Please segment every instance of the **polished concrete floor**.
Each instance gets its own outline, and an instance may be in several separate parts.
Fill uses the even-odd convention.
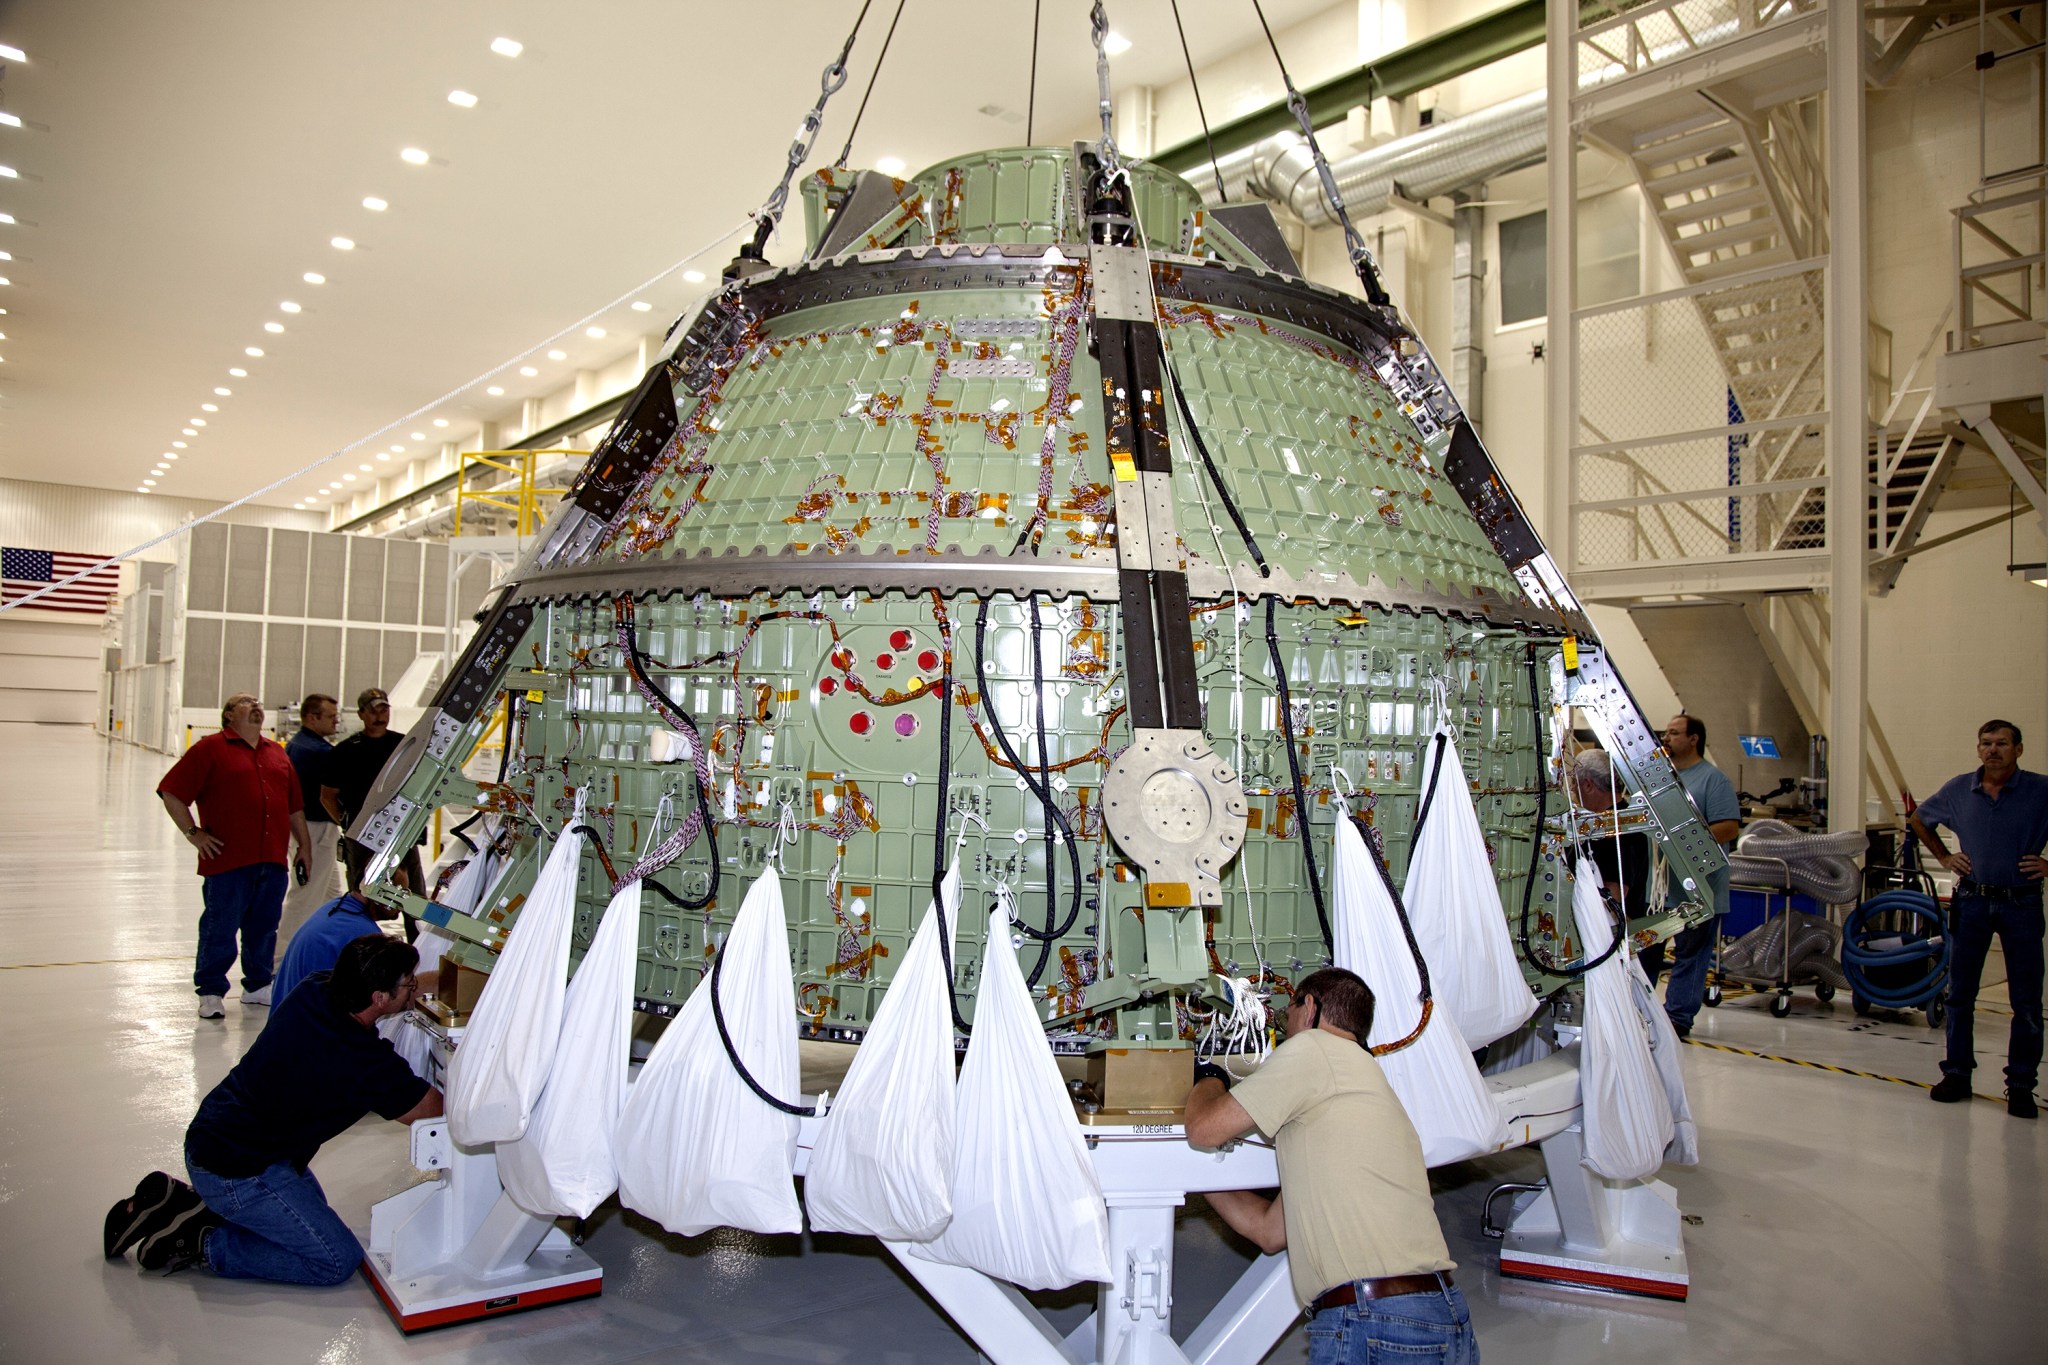
[[[850,1238],[673,1237],[612,1205],[595,1217],[587,1248],[608,1271],[602,1298],[403,1339],[361,1279],[326,1291],[220,1281],[194,1272],[162,1280],[98,1256],[103,1211],[152,1166],[180,1171],[181,1131],[197,1102],[261,1028],[262,1012],[230,1001],[224,1023],[197,1022],[189,976],[199,893],[190,858],[150,793],[169,760],[68,727],[0,726],[0,1361],[388,1362],[973,1361],[975,1350],[873,1244]],[[1705,1013],[1685,1061],[1704,1159],[1699,1168],[1667,1170],[1686,1214],[1693,1297],[1683,1307],[1502,1282],[1479,1226],[1481,1198],[1495,1183],[1538,1175],[1534,1153],[1514,1153],[1437,1172],[1438,1205],[1489,1361],[2023,1360],[2040,1358],[2048,1314],[2048,1126],[2009,1119],[1999,1103],[1932,1106],[1920,1084],[1934,1077],[1940,1036],[1910,1019],[1858,1020],[1844,1002],[1823,1008],[1807,994],[1781,1022],[1754,996]],[[348,1217],[414,1180],[402,1132],[372,1118],[326,1147],[314,1168]],[[1175,1291],[1178,1331],[1190,1330],[1250,1258],[1197,1204],[1183,1218]],[[1985,1053],[2003,1053],[2003,993],[1993,988],[1978,1031]],[[1049,1297],[1063,1326],[1084,1315],[1087,1294]],[[1812,1069],[1777,1059],[1820,1062],[1910,1083]],[[1299,1329],[1270,1358],[1303,1359]],[[1995,1057],[1978,1088],[1996,1093]]]

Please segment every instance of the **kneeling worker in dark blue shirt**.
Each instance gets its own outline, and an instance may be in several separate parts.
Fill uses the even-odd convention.
[[[206,1097],[185,1136],[190,1186],[154,1171],[107,1216],[105,1252],[112,1259],[139,1242],[143,1268],[167,1272],[197,1265],[221,1276],[313,1285],[336,1285],[350,1278],[363,1257],[359,1241],[331,1207],[307,1166],[320,1147],[371,1111],[402,1124],[443,1113],[443,1094],[416,1075],[375,1029],[378,1021],[411,1007],[418,953],[408,944],[378,933],[348,943],[331,974],[312,976],[281,1001],[248,1053]]]

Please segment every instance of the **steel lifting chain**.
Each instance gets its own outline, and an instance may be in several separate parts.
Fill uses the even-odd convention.
[[[823,113],[828,101],[847,81],[847,60],[872,0],[864,0],[861,10],[837,57],[825,67],[821,76],[821,94],[805,117],[790,147],[786,166],[779,183],[755,216],[758,225],[752,242],[757,255],[774,231],[787,204],[790,186],[796,173],[809,157],[822,123]]]
[[[1113,109],[1111,95],[1109,63],[1105,45],[1109,30],[1105,6],[1100,0],[1095,0],[1090,13],[1091,36],[1096,56],[1099,112],[1102,134],[1098,151],[1105,177],[1114,177],[1123,171],[1121,159],[1113,137],[1112,126]]]

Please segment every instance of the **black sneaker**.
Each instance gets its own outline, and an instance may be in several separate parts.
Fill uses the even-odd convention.
[[[1971,1084],[1966,1077],[1946,1075],[1930,1089],[1930,1098],[1937,1103],[1954,1103],[1968,1100],[1972,1098]]]
[[[2013,1117],[2032,1120],[2037,1118],[2039,1111],[2032,1091],[2018,1091],[2008,1089],[2007,1094],[2007,1106],[2008,1114]]]
[[[104,1254],[109,1260],[121,1257],[131,1247],[160,1228],[184,1206],[179,1193],[197,1200],[189,1186],[162,1171],[154,1171],[142,1178],[131,1197],[117,1203],[109,1210],[104,1227]]]
[[[201,1261],[201,1240],[208,1229],[219,1226],[223,1221],[194,1196],[189,1207],[183,1209],[160,1229],[144,1239],[137,1253],[137,1260],[143,1269],[169,1274],[191,1267]]]

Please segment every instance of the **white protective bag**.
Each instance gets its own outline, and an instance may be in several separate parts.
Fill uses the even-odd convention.
[[[955,1057],[949,981],[940,941],[952,942],[961,897],[961,874],[957,857],[942,883],[943,905],[933,903],[892,979],[839,1092],[819,1126],[806,1173],[805,1202],[812,1230],[858,1233],[899,1241],[928,1241],[943,1231],[952,1217],[951,1184],[955,1158]]]
[[[409,1010],[379,1020],[376,1029],[379,1036],[392,1044],[394,1049],[417,1077],[432,1082],[431,1061],[434,1040],[426,1031],[412,1023],[413,1013]]]
[[[520,1207],[541,1217],[586,1217],[618,1188],[615,1134],[627,1097],[642,883],[634,878],[613,896],[569,985],[555,1064],[522,1138],[497,1145],[498,1170],[503,1187]]]
[[[1347,813],[1339,811],[1334,839],[1332,928],[1334,964],[1358,973],[1372,990],[1377,1004],[1368,1044],[1377,1047],[1409,1037],[1422,1017],[1421,980],[1389,890],[1373,855]],[[1498,1150],[1508,1143],[1505,1125],[1453,1017],[1438,1002],[1418,1039],[1377,1059],[1420,1138],[1426,1165],[1434,1167]]]
[[[953,1216],[946,1230],[934,1241],[909,1244],[910,1252],[930,1261],[972,1268],[1025,1289],[1055,1289],[1083,1281],[1109,1281],[1107,1208],[1067,1092],[1015,958],[1007,915],[999,906],[990,916],[972,1031],[957,1090],[958,1135],[951,1187]]]
[[[1698,1132],[1691,1114],[1679,1058],[1681,1043],[1637,958],[1631,953],[1627,966],[1632,996],[1637,1009],[1647,1026],[1652,1057],[1673,1119],[1674,1134],[1665,1151],[1666,1161],[1682,1165],[1698,1165]]]
[[[561,1029],[583,836],[573,829],[583,821],[584,799],[579,791],[570,818],[540,872],[486,982],[448,1070],[446,1109],[451,1135],[461,1145],[476,1146],[520,1138],[551,1071]]]
[[[1581,1066],[1583,1165],[1605,1179],[1620,1181],[1649,1178],[1659,1167],[1676,1131],[1672,1110],[1651,1055],[1649,1025],[1638,1008],[1629,979],[1630,963],[1618,952],[1586,973]],[[1600,957],[1614,941],[1608,909],[1600,894],[1601,876],[1590,859],[1580,858],[1574,880],[1573,908],[1583,952],[1588,960]]]
[[[712,1008],[714,980],[731,1040],[748,1071],[768,1094],[792,1105],[800,1100],[796,1013],[780,877],[769,865],[750,887],[719,955],[722,968],[702,980],[654,1047],[630,1093],[616,1141],[620,1201],[678,1234],[690,1237],[723,1225],[765,1234],[800,1232],[803,1223],[792,1176],[800,1120],[762,1101],[738,1074],[720,1037]]]
[[[1499,890],[1453,734],[1441,724],[1425,753],[1425,784],[1434,780],[1434,794],[1411,853],[1403,896],[1414,933],[1428,965],[1437,1009],[1449,1012],[1467,1043],[1477,1049],[1518,1030],[1539,1004],[1523,977],[1502,910]]]
[[[505,859],[498,846],[498,826],[494,817],[484,821],[482,837],[476,849],[456,872],[441,895],[436,899],[439,904],[464,915],[473,914],[487,892],[492,889],[505,865]]]

